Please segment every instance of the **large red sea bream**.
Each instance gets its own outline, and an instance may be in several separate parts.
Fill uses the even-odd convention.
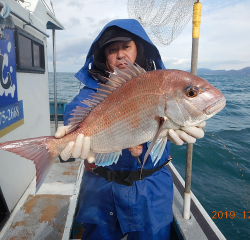
[[[80,132],[90,137],[91,143],[91,151],[95,153],[95,164],[101,166],[109,165],[117,161],[121,153],[122,149],[130,148],[155,139],[151,156],[155,164],[161,156],[167,140],[163,134],[164,130],[171,128],[178,129],[182,127],[195,126],[203,121],[208,119],[223,109],[226,101],[222,93],[205,80],[190,73],[178,70],[158,70],[146,72],[137,65],[133,65],[127,61],[125,70],[115,69],[115,73],[111,73],[109,80],[105,85],[101,84],[96,93],[89,99],[82,101],[88,106],[87,108],[77,107],[74,111],[70,120],[71,132],[60,139],[50,136],[21,140],[0,143],[0,149],[15,153],[30,160],[34,161],[36,167],[37,177],[37,190],[38,190],[52,165],[53,161],[70,141],[74,141]]]

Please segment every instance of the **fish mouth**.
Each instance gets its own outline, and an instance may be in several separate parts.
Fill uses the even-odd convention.
[[[217,101],[206,108],[205,111],[206,114],[209,115],[213,114],[213,115],[217,113],[222,110],[225,106],[226,104],[226,100],[224,96],[222,98]]]

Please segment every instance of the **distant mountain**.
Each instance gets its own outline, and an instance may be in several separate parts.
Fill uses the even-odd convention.
[[[197,75],[230,75],[237,76],[235,75],[240,76],[250,76],[250,67],[245,67],[247,68],[244,68],[240,70],[214,70],[203,68],[199,68],[197,71]]]

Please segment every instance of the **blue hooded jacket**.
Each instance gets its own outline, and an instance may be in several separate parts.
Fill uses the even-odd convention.
[[[172,176],[167,168],[163,167],[162,169],[147,177],[142,180],[134,182],[133,186],[127,186],[112,182],[108,182],[103,178],[88,171],[84,172],[79,199],[79,208],[77,216],[77,222],[96,224],[102,227],[114,230],[119,222],[121,229],[124,234],[128,232],[137,231],[142,231],[156,234],[158,230],[172,222],[173,216],[172,211],[173,185]],[[98,86],[97,81],[88,73],[89,65],[93,65],[93,55],[98,41],[103,32],[110,26],[116,26],[126,30],[136,35],[140,38],[145,50],[145,57],[154,61],[157,69],[165,69],[158,50],[151,41],[142,27],[139,22],[133,19],[120,19],[112,21],[106,25],[94,41],[88,53],[85,64],[75,75],[85,86],[80,92],[66,108],[64,117],[65,121],[65,125],[67,125],[70,114],[77,105],[85,107],[80,101],[87,98],[91,92],[92,94]],[[141,164],[133,157],[128,149],[124,149],[117,163],[106,167],[116,171],[134,171],[141,168]],[[150,155],[144,167],[150,169],[158,167],[168,160],[170,149],[170,142],[168,141],[162,157],[154,167]],[[141,163],[148,148],[148,143],[143,143],[143,152],[139,158]]]

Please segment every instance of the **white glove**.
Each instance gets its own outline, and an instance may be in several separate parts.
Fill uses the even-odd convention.
[[[75,142],[73,141],[69,142],[62,152],[60,154],[62,160],[67,161],[70,157],[84,159],[82,160],[87,159],[89,163],[95,162],[94,153],[90,152],[90,138],[88,137],[84,137],[84,135],[83,134],[79,134]],[[56,138],[60,138],[64,136],[68,133],[69,126],[59,126],[55,135]]]
[[[167,133],[167,138],[173,143],[177,145],[182,145],[185,143],[183,142],[190,143],[195,143],[197,138],[198,139],[205,137],[204,136],[204,132],[202,129],[206,124],[206,122],[204,120],[199,126],[191,127],[184,127],[178,130],[169,129]]]

